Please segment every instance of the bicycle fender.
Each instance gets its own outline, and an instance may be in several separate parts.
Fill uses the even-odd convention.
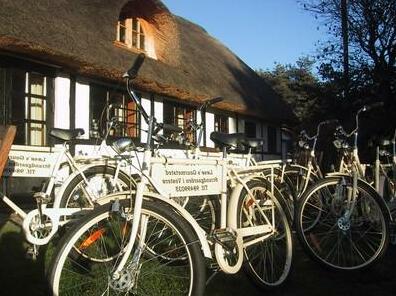
[[[238,184],[232,191],[228,204],[227,218],[227,222],[229,227],[235,230],[237,229],[237,214],[238,206],[240,195],[244,187],[242,183],[238,183]],[[252,175],[242,178],[243,183],[245,184],[250,180],[259,179],[261,178],[256,175]]]
[[[167,206],[171,207],[177,213],[181,216],[189,223],[193,230],[197,235],[200,242],[204,257],[212,259],[212,254],[207,240],[205,231],[201,228],[197,222],[187,210],[177,203],[171,199],[152,192],[144,192],[144,198],[151,199],[167,204]],[[135,191],[123,191],[125,192],[120,192],[112,194],[102,197],[97,200],[98,204],[103,205],[117,199],[123,199],[130,198],[132,192],[133,195]]]
[[[81,173],[77,169],[76,171],[69,175],[65,181],[61,186],[58,191],[55,195],[53,208],[59,208],[60,206],[61,197],[62,197],[66,189],[71,181]],[[103,163],[104,164],[98,163],[94,163],[96,164],[90,164],[84,165],[78,168],[82,172],[83,172],[93,167],[107,165],[105,166],[114,167],[116,170],[116,166]]]

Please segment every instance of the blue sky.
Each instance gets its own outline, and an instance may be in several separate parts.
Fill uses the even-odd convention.
[[[296,0],[246,0],[242,1],[230,0],[162,0],[172,13],[183,17],[205,28],[211,35],[219,40],[236,54],[250,66],[254,69],[273,69],[276,63],[285,64],[289,63],[294,64],[297,59],[304,55],[315,55],[315,42],[325,37],[323,32],[317,30],[320,24],[313,15],[303,10]]]

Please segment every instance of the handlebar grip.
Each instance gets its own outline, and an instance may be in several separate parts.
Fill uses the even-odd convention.
[[[163,123],[161,124],[163,129],[168,131],[173,132],[181,133],[183,130],[183,129],[177,126],[170,124]]]
[[[362,107],[364,108],[363,111],[369,111],[376,108],[382,107],[384,106],[384,102],[377,102],[370,105]]]
[[[145,55],[144,53],[140,53],[135,60],[133,65],[132,66],[124,75],[124,77],[126,77],[132,79],[136,78],[137,74],[138,74],[139,70],[143,63],[145,59]]]
[[[199,109],[199,110],[203,110],[212,105],[222,101],[225,100],[221,97],[214,97],[216,98],[209,99],[205,101],[204,102]]]
[[[224,100],[222,97],[217,97],[210,99],[205,102],[207,106],[209,106],[215,104]]]

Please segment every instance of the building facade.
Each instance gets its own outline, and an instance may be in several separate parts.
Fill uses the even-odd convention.
[[[117,124],[112,135],[134,137],[136,144],[147,142],[146,126],[132,101],[128,98],[121,75],[129,68],[138,54],[144,52],[147,58],[134,84],[142,98],[142,105],[161,122],[176,124],[183,128],[188,139],[193,142],[197,136],[187,129],[190,121],[200,121],[197,110],[201,102],[213,97],[221,96],[225,99],[207,111],[204,117],[205,131],[202,146],[214,149],[214,143],[209,139],[211,131],[234,132],[244,132],[247,136],[264,139],[264,146],[255,152],[258,159],[281,158],[285,151],[280,127],[293,121],[292,113],[268,85],[250,68],[227,48],[211,36],[201,27],[171,13],[160,0],[119,0],[19,1],[0,0],[2,8],[0,12],[0,123],[17,125],[17,135],[14,143],[28,148],[32,151],[46,151],[56,143],[47,134],[52,127],[68,129],[83,128],[85,133],[72,148],[75,154],[89,153],[91,147],[98,143],[98,139],[104,128],[106,119],[115,118]],[[8,190],[12,192],[32,187],[38,181],[27,174],[18,181],[7,182]],[[174,149],[174,153],[182,147],[173,142],[167,149]]]

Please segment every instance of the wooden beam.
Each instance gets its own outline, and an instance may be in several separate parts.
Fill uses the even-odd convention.
[[[11,148],[11,146],[15,137],[16,131],[16,126],[10,125],[8,126],[0,125],[0,175],[2,174],[5,166],[8,160],[8,155]]]

